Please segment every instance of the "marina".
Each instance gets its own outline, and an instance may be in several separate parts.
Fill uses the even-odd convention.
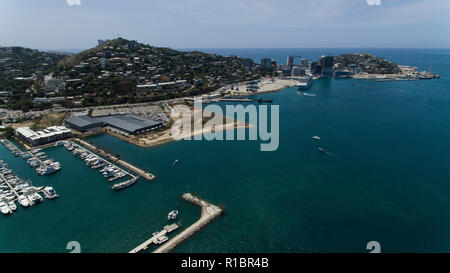
[[[25,160],[31,167],[35,168],[37,174],[42,175],[49,175],[58,171],[61,169],[61,164],[58,162],[48,158],[46,154],[42,150],[42,148],[37,148],[33,149],[28,152],[21,151],[19,148],[6,138],[2,138],[4,139],[0,139],[0,142],[8,148],[14,156],[19,157]]]
[[[39,187],[33,186],[30,180],[23,180],[13,173],[12,170],[7,167],[8,164],[1,160],[0,160],[0,212],[5,215],[14,213],[17,209],[15,202],[16,201],[23,207],[25,208],[33,206],[43,201],[42,193],[47,199],[53,199],[59,197],[55,190],[51,186]]]
[[[139,177],[132,174],[121,168],[120,168],[109,161],[99,156],[85,148],[77,144],[72,141],[64,141],[64,147],[74,155],[81,159],[85,161],[86,165],[94,169],[100,169],[99,171],[104,177],[108,182],[112,182],[116,180],[121,179],[127,176],[131,177],[129,180],[117,183],[110,188],[116,190],[122,189],[131,185],[135,183]]]
[[[151,181],[155,179],[157,177],[152,174],[129,163],[110,154],[109,154],[102,150],[88,143],[87,142],[77,138],[73,140],[84,146],[99,153],[101,155],[118,164],[125,168],[126,168],[132,171],[147,180]]]

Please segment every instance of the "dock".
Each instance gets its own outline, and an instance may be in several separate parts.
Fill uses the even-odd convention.
[[[223,212],[223,209],[210,203],[195,196],[190,193],[186,193],[181,196],[185,200],[193,203],[197,205],[201,206],[202,210],[200,219],[168,241],[163,245],[154,251],[152,253],[165,253],[169,252],[173,249],[178,245],[193,235],[200,230],[217,217]]]
[[[119,168],[113,164],[109,161],[96,155],[96,156],[100,158],[107,163],[113,166],[118,168],[119,169],[127,175],[133,178],[136,178],[136,176],[130,173],[123,169]],[[72,141],[70,141],[71,144],[86,151],[90,153],[95,154],[94,152],[90,151],[76,143]]]
[[[78,143],[96,152],[102,156],[120,165],[125,168],[130,170],[142,177],[150,181],[154,180],[156,177],[152,174],[141,169],[121,159],[119,159],[112,155],[107,153],[104,151],[80,139],[76,138],[72,139]]]
[[[235,102],[252,102],[253,100],[254,99],[244,98],[220,98],[222,99],[218,99],[218,101],[222,101]]]
[[[137,253],[139,252],[147,249],[149,245],[154,244],[160,244],[164,242],[168,239],[166,235],[171,232],[177,229],[182,225],[178,223],[174,223],[169,225],[164,226],[163,230],[160,231],[155,234],[149,239],[134,249],[129,252],[130,253]]]

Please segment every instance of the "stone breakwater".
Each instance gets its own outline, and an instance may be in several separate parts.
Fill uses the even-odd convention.
[[[186,193],[181,196],[185,200],[193,203],[202,207],[200,219],[184,230],[171,239],[163,245],[154,251],[153,253],[165,253],[169,252],[173,249],[178,245],[193,235],[212,221],[221,214],[223,213],[223,209],[210,203],[195,196],[190,193]]]

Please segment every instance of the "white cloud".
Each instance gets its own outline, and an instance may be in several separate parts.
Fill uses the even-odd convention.
[[[70,6],[75,6],[73,5],[80,6],[81,4],[81,0],[66,0],[66,3]]]
[[[381,5],[381,0],[366,0],[368,5],[372,6],[375,5]]]

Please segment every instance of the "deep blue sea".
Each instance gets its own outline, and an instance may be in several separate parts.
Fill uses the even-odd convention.
[[[157,176],[155,183],[140,179],[138,183],[120,192],[113,192],[103,178],[62,147],[46,149],[47,154],[62,163],[64,169],[49,177],[40,177],[21,159],[13,157],[4,146],[0,145],[0,155],[20,177],[30,178],[36,185],[53,185],[61,197],[28,209],[19,208],[12,216],[0,217],[0,252],[66,252],[67,241],[79,241],[83,252],[127,252],[150,237],[152,233],[167,224],[167,212],[179,208],[181,222],[185,228],[199,217],[199,208],[182,200],[181,194],[189,190],[216,204],[223,204],[227,210],[225,214],[177,248],[175,252],[366,252],[367,241],[379,241],[382,252],[450,252],[450,99],[450,50],[412,49],[209,49],[203,51],[259,59],[266,56],[284,64],[288,55],[296,54],[308,59],[316,59],[322,55],[356,52],[368,52],[400,64],[411,65],[440,74],[441,78],[436,80],[385,82],[345,79],[322,79],[315,81],[308,93],[315,93],[315,97],[302,95],[294,88],[255,96],[273,100],[280,110],[280,146],[275,152],[260,152],[260,141],[179,141],[147,149],[137,147],[107,135],[92,136],[87,141],[110,148],[124,159],[138,166],[146,168]],[[317,151],[319,146],[327,150],[327,155]],[[321,135],[321,141],[312,140],[313,135]],[[171,165],[174,159],[180,159],[176,166]]]

